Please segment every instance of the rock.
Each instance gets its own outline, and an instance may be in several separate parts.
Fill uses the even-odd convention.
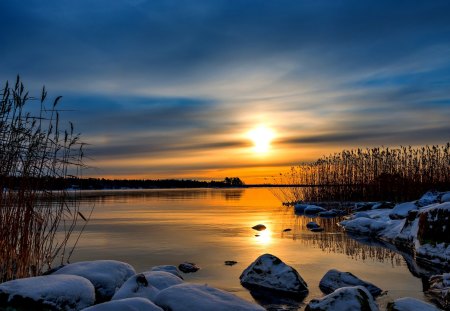
[[[293,230],[291,228],[287,228],[282,231],[284,232],[289,232]]]
[[[143,298],[135,297],[133,298],[128,298],[120,300],[115,300],[103,303],[84,309],[82,311],[164,311],[162,309],[147,299]]]
[[[184,262],[178,266],[178,269],[184,273],[193,273],[199,270],[200,268],[194,263]]]
[[[320,224],[319,226],[316,222],[310,221],[312,222],[308,222],[306,225],[307,228],[310,229],[316,228],[320,228]]]
[[[323,310],[332,311],[377,311],[379,310],[371,294],[367,290],[367,289],[361,286],[357,286],[355,287],[345,287],[335,290],[334,292],[319,299],[312,299],[305,308],[305,311],[325,311]]]
[[[165,310],[178,311],[208,311],[212,310],[217,311],[261,311],[265,309],[258,305],[251,303],[232,294],[206,285],[184,283],[167,288],[163,290],[156,296],[155,303]]]
[[[401,298],[394,301],[395,302],[388,303],[387,308],[388,311],[439,311],[439,309],[434,306],[430,304],[414,298],[406,297],[405,298]]]
[[[376,286],[368,282],[362,280],[357,277],[349,272],[342,272],[335,269],[331,269],[324,275],[319,284],[319,287],[324,294],[329,294],[338,289],[338,288],[356,286],[362,286],[366,288],[370,292],[373,297],[377,296],[381,294],[382,290]]]
[[[262,224],[259,224],[254,226],[251,228],[258,231],[262,231],[266,229],[266,226]]]
[[[441,199],[441,203],[450,202],[450,191],[448,192],[446,192],[442,194]]]
[[[315,215],[319,213],[320,212],[324,212],[328,211],[326,209],[319,206],[313,205],[309,205],[304,209],[304,213],[308,215]]]
[[[427,292],[430,296],[432,296],[434,301],[444,309],[446,310],[450,310],[450,273],[445,273],[441,275],[436,275],[432,276],[429,280],[429,288]]]
[[[133,267],[127,263],[111,260],[98,260],[96,261],[88,261],[73,263],[65,266],[53,273],[52,275],[58,275],[62,274],[71,275],[76,275],[87,278],[94,286],[96,293],[96,303],[110,300],[115,293],[116,289],[120,288],[125,281],[136,273]]]
[[[366,211],[372,209],[373,205],[377,203],[369,202],[359,202],[354,204],[353,212],[362,211]]]
[[[237,261],[229,260],[224,262],[225,264],[225,265],[229,266],[233,266],[233,265],[237,264]]]
[[[145,298],[153,302],[155,298],[159,291],[171,286],[183,283],[181,279],[171,273],[163,271],[148,271],[143,273],[137,274],[131,277],[120,287],[112,298],[112,300],[118,300],[126,298],[138,297]]]
[[[395,205],[395,206],[389,215],[390,219],[402,219],[407,217],[409,212],[413,210],[418,210],[418,206],[417,206],[415,201],[411,202],[408,202],[402,203]]]
[[[294,207],[294,212],[298,214],[303,214],[305,209],[309,206],[308,204],[304,204],[298,203],[300,204],[295,204]]]
[[[308,291],[307,285],[306,283],[295,269],[287,265],[274,255],[268,254],[264,254],[259,257],[248,267],[244,270],[240,276],[241,284],[245,287],[252,289],[256,289],[261,288],[292,295],[296,295],[303,294]]]
[[[319,217],[328,218],[332,218],[338,216],[338,215],[335,210],[331,210],[327,211],[319,212],[318,215]]]
[[[161,265],[159,266],[155,266],[151,268],[151,271],[162,271],[171,273],[176,276],[182,279],[184,279],[183,278],[180,273],[177,267],[173,265]]]
[[[379,203],[375,203],[371,208],[371,210],[384,209],[390,209],[394,208],[395,204],[396,203],[390,202],[377,202]]]
[[[429,207],[424,209],[420,211],[419,217],[417,237],[422,244],[430,243],[430,242],[434,244],[443,242],[449,244],[450,242],[450,202],[439,204],[434,204]]]
[[[436,203],[440,203],[441,201],[441,193],[436,191],[429,191],[423,195],[417,202],[417,204],[419,207],[423,207]]]
[[[95,289],[91,282],[85,278],[79,276],[69,275],[49,275],[19,279],[10,281],[0,284],[0,310],[15,310],[16,308],[20,310],[80,310],[94,304],[95,300]]]

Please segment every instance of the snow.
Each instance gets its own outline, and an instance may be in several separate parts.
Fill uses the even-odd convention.
[[[325,310],[336,311],[359,311],[363,310],[370,311],[377,311],[379,310],[370,292],[365,288],[361,286],[356,286],[354,287],[346,287],[340,288],[320,299],[313,299],[307,304],[306,310],[313,311],[321,311]]]
[[[243,271],[240,277],[241,283],[244,286],[252,288],[256,287],[283,292],[290,294],[298,294],[307,292],[307,285],[306,283],[295,269],[287,265],[274,255],[268,254],[264,254],[259,257],[248,267]]]
[[[443,193],[441,197],[441,201],[442,203],[449,202],[450,202],[450,192],[447,192]]]
[[[418,206],[417,206],[415,201],[411,202],[407,202],[399,204],[398,204],[395,206],[390,214],[390,217],[393,219],[400,219],[405,218],[407,217],[409,212],[413,210],[418,210]]]
[[[373,284],[362,280],[357,277],[349,272],[342,272],[335,269],[331,269],[324,275],[319,284],[320,289],[326,294],[328,294],[334,291],[339,288],[353,286],[363,286],[374,296],[381,295],[382,290]]]
[[[180,272],[176,266],[172,265],[162,265],[158,266],[155,266],[151,268],[151,271],[162,271],[171,273],[176,276],[182,279],[184,279],[183,278],[180,273]]]
[[[164,311],[162,309],[150,301],[144,298],[135,297],[133,298],[128,298],[120,300],[116,300],[103,303],[84,309],[82,311]]]
[[[79,310],[94,304],[95,300],[95,290],[90,281],[83,277],[70,275],[49,275],[47,276],[42,276],[19,279],[10,281],[0,284],[0,296],[4,296],[7,301],[0,301],[0,305],[5,306],[7,305],[12,306],[18,304],[23,306],[24,301],[29,309],[39,309],[54,308],[62,310]]]
[[[103,301],[110,300],[118,288],[120,288],[125,281],[136,273],[132,266],[123,262],[112,260],[99,260],[95,261],[86,261],[74,263],[65,266],[53,273],[53,275],[62,275],[60,274],[76,275],[84,277],[90,281],[94,285],[96,292],[96,298],[98,302]]]
[[[183,283],[183,280],[176,276],[168,272],[162,271],[148,271],[143,273],[137,274],[129,278],[118,290],[112,298],[112,300],[115,300],[133,297],[140,297],[148,299],[154,302],[154,299],[159,292],[159,291],[171,286]]]
[[[265,309],[258,305],[251,303],[232,294],[206,285],[186,283],[172,286],[161,291],[156,297],[155,303],[165,310],[178,311],[208,311],[212,310],[217,311],[261,311]]]
[[[439,309],[435,307],[435,306],[417,299],[408,297],[404,297],[406,298],[401,298],[396,300],[392,303],[388,305],[388,309],[394,311],[439,311]]]
[[[422,207],[430,205],[434,203],[440,203],[440,199],[439,198],[441,194],[439,192],[433,191],[429,191],[423,195],[417,202],[418,207]]]

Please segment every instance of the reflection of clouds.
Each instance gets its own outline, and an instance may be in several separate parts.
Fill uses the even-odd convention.
[[[279,209],[274,216],[280,218],[281,227],[278,229],[282,238],[291,239],[305,246],[318,248],[327,253],[334,253],[345,254],[351,259],[364,261],[369,260],[380,262],[390,262],[394,266],[398,266],[403,265],[403,257],[399,254],[386,248],[380,246],[361,243],[347,235],[337,224],[344,219],[342,217],[328,218],[315,217],[313,218],[302,215],[301,216],[293,214],[293,207],[284,207]],[[323,232],[317,233],[311,232],[306,228],[306,224],[311,221],[314,221],[324,228]],[[281,232],[286,228],[292,228],[291,232]]]

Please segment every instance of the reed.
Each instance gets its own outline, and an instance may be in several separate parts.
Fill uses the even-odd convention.
[[[70,195],[64,190],[52,191],[46,190],[46,180],[57,178],[64,178],[70,175],[79,175],[83,166],[83,144],[71,123],[68,130],[60,127],[60,112],[57,107],[62,96],[57,97],[49,107],[46,103],[47,93],[44,86],[40,98],[30,97],[18,76],[15,85],[11,86],[7,81],[1,92],[0,115],[0,281],[38,275],[55,264],[59,264],[66,261],[73,245],[69,245],[69,238],[82,215],[79,210],[79,206],[76,196]]]
[[[295,186],[282,188],[274,188],[272,192],[283,202],[291,202],[304,201],[315,202],[326,201],[385,200],[398,201],[414,199],[431,189],[440,190],[448,190],[450,186],[450,143],[443,145],[424,146],[416,148],[402,146],[398,148],[380,147],[373,148],[345,150],[341,152],[322,157],[316,161],[299,165],[273,179],[274,184],[284,185],[288,184]]]

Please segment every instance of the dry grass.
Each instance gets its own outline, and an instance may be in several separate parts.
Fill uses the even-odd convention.
[[[82,167],[83,146],[71,123],[68,130],[60,128],[58,105],[61,97],[57,97],[50,107],[46,106],[46,91],[44,87],[40,98],[33,98],[26,92],[19,76],[14,86],[7,83],[1,91],[0,116],[0,281],[23,277],[38,275],[55,263],[63,263],[72,249],[67,243],[80,217],[79,206],[76,196],[68,196],[65,190],[55,191],[41,190],[46,188],[46,180],[79,174]]]
[[[313,202],[324,201],[385,200],[399,201],[417,198],[426,191],[432,189],[440,189],[445,190],[450,188],[450,142],[445,145],[427,146],[418,148],[404,147],[393,149],[385,147],[349,150],[323,157],[312,163],[308,163],[293,167],[287,172],[272,180],[276,184],[298,185],[294,187],[274,188],[274,194],[283,202],[309,201]]]

